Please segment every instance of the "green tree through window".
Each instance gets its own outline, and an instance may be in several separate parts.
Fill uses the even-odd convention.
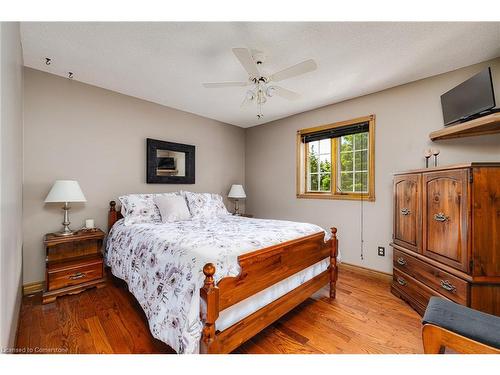
[[[368,142],[368,138],[369,132],[340,137],[339,158],[338,156],[339,164],[338,168],[339,174],[339,187],[342,192],[355,192],[364,193],[368,191],[368,167],[369,163]]]
[[[326,140],[316,141],[308,143],[308,174],[307,176],[308,190],[316,192],[331,192],[331,139],[324,139]]]

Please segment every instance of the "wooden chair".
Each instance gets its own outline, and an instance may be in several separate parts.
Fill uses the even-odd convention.
[[[500,354],[500,317],[480,312],[438,297],[432,297],[430,300],[423,318],[423,326],[422,333],[424,353],[429,354],[440,354],[444,353],[445,348],[449,348],[459,353],[470,354]]]

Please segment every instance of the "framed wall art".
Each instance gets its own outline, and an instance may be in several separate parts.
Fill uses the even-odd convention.
[[[195,184],[195,146],[158,140],[147,138],[147,183],[180,184]]]

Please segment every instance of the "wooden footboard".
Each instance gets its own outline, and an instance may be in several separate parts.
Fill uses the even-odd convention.
[[[205,265],[203,271],[206,277],[204,285],[200,292],[202,301],[201,316],[204,325],[200,347],[200,353],[229,353],[250,338],[275,321],[309,297],[315,292],[328,283],[330,287],[330,298],[335,298],[335,291],[337,276],[337,257],[338,241],[336,235],[337,229],[332,227],[332,237],[328,242],[324,243],[324,233],[314,234],[267,248],[244,254],[238,257],[241,270],[239,276],[222,278],[216,286],[213,277],[216,267],[210,263]],[[221,332],[216,330],[216,321],[221,311],[326,258],[330,258],[330,264],[328,269],[275,301]]]

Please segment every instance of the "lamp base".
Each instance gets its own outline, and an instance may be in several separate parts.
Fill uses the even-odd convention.
[[[70,236],[75,234],[76,233],[70,230],[69,231],[65,231],[57,232],[54,233],[55,236]]]
[[[234,199],[234,204],[235,206],[233,215],[238,216],[240,215],[239,210],[239,201],[238,199]]]
[[[69,218],[69,213],[68,213],[70,208],[68,202],[65,202],[63,207],[64,213],[64,220],[62,224],[63,225],[63,229],[59,232],[53,233],[57,236],[70,236],[76,234],[69,227],[70,223]]]

